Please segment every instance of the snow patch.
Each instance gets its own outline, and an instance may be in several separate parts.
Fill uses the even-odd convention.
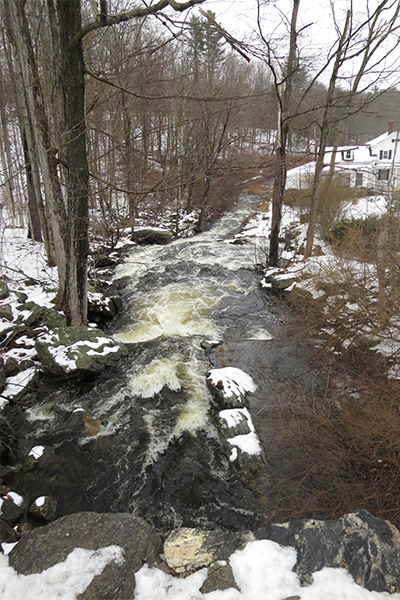
[[[32,448],[29,453],[28,456],[33,456],[36,460],[40,458],[42,455],[44,451],[44,446],[40,446],[40,445]]]
[[[77,596],[84,592],[95,576],[100,575],[106,565],[112,562],[120,565],[123,561],[123,552],[121,548],[114,545],[94,551],[81,548],[75,548],[64,561],[40,573],[28,575],[19,575],[8,563],[8,556],[0,555],[0,598],[7,600],[22,598],[26,600],[37,600],[41,598],[47,600],[76,600]]]
[[[211,369],[209,372],[208,379],[210,379],[214,386],[222,386],[225,396],[228,398],[235,396],[239,397],[247,392],[253,393],[257,388],[257,387],[252,378],[242,370],[234,367],[227,367],[219,369]]]

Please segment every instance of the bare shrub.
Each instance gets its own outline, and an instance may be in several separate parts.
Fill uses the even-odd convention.
[[[270,520],[283,521],[295,518],[311,517],[321,519],[335,519],[358,508],[365,508],[381,518],[388,519],[396,525],[400,525],[400,416],[399,412],[400,387],[397,381],[384,385],[372,380],[359,381],[358,391],[342,389],[322,397],[306,397],[300,391],[296,397],[278,402],[268,421],[268,435],[276,453],[295,466],[296,475],[281,479],[269,493],[270,503]]]

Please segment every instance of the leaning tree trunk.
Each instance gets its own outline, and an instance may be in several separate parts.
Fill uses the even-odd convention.
[[[64,103],[64,119],[65,129],[62,141],[67,168],[67,215],[63,237],[65,248],[65,268],[66,278],[60,305],[66,314],[69,323],[76,326],[87,322],[87,267],[88,245],[88,187],[89,175],[86,146],[85,125],[85,103],[84,70],[82,39],[79,35],[81,28],[80,0],[57,0],[57,6],[60,34],[62,91]]]

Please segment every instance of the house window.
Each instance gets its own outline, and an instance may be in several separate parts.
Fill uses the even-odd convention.
[[[382,160],[391,160],[392,156],[392,150],[381,150],[379,154],[379,159]]]
[[[356,176],[355,183],[356,186],[362,186],[363,184],[363,173],[361,172],[356,172]]]
[[[378,180],[381,181],[389,181],[389,169],[379,169],[378,172]]]
[[[342,156],[343,156],[343,160],[353,160],[353,151],[351,150],[345,150],[347,151],[343,151]]]

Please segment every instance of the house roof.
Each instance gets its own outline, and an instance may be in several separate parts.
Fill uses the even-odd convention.
[[[398,138],[399,132],[394,131],[390,133],[386,132],[377,137],[372,140],[365,142],[366,147],[367,146],[372,146],[376,145],[380,143],[386,139],[393,136]]]

